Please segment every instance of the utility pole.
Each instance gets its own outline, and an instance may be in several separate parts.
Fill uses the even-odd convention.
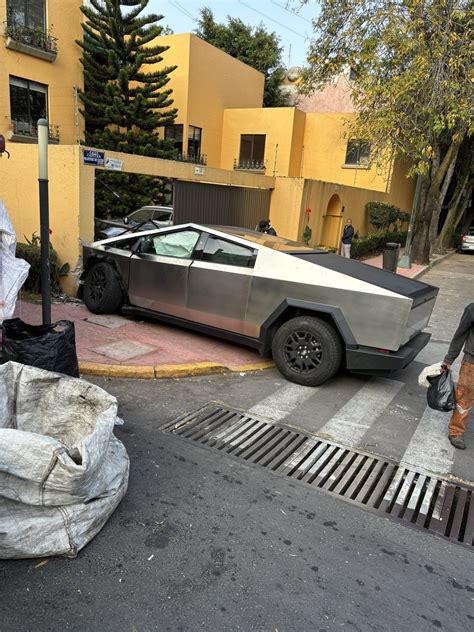
[[[49,191],[48,168],[48,153],[49,131],[48,121],[45,119],[39,119],[37,124],[38,134],[38,157],[40,224],[41,268],[42,319],[44,324],[51,324],[51,292],[49,246]]]

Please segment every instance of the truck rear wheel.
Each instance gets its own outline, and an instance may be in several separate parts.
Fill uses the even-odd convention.
[[[317,386],[327,381],[336,374],[342,362],[343,346],[340,336],[331,325],[319,318],[310,316],[301,316],[289,320],[279,327],[275,335],[272,344],[272,354],[277,367],[286,379],[295,383],[307,386]]]

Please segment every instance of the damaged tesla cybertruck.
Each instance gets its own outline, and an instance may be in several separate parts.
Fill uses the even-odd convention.
[[[256,348],[262,356],[272,356],[280,372],[290,381],[309,386],[321,385],[344,367],[352,372],[379,375],[386,375],[407,366],[428,342],[431,334],[424,333],[434,306],[438,289],[424,283],[292,241],[241,228],[189,224],[124,235],[84,246],[80,294],[89,310],[95,313],[111,313],[119,311],[147,316]]]

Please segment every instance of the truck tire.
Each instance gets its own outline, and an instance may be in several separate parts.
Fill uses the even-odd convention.
[[[317,386],[327,381],[336,374],[342,362],[343,346],[340,336],[330,324],[316,317],[308,316],[301,316],[289,320],[279,327],[272,341],[272,355],[278,369],[287,380],[305,386]]]
[[[99,314],[108,314],[116,312],[123,305],[124,299],[123,291],[117,273],[109,263],[105,262],[100,262],[93,265],[88,272],[84,284],[83,298],[87,307],[92,313]]]

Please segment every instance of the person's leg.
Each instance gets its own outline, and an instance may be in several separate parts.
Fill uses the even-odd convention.
[[[350,258],[350,244],[346,244],[342,243],[342,256],[346,258]]]
[[[467,421],[471,408],[474,403],[474,364],[463,362],[461,366],[458,383],[455,391],[456,401],[456,407],[449,422],[448,431],[448,435],[452,437],[460,437],[464,434]]]

